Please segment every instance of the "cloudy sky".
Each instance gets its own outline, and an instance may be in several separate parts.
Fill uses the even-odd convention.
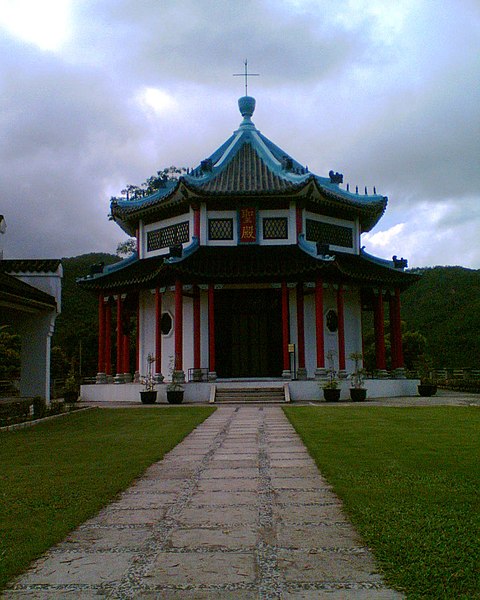
[[[0,212],[7,220],[5,257],[61,257],[96,251],[113,252],[126,235],[108,218],[110,196],[118,195],[127,183],[138,184],[166,165],[195,166],[221,144],[241,122],[236,100],[243,94],[243,81],[231,75],[242,71],[245,57],[258,77],[250,79],[249,93],[258,99],[254,120],[258,129],[312,171],[325,176],[331,168],[344,174],[344,181],[362,192],[366,186],[390,197],[386,215],[362,241],[370,253],[389,258],[394,254],[407,257],[411,266],[460,265],[480,269],[480,3],[476,0],[44,0],[0,0]]]

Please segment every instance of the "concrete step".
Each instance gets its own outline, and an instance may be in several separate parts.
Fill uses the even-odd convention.
[[[283,388],[216,388],[215,402],[222,403],[280,403],[285,402],[285,394]]]

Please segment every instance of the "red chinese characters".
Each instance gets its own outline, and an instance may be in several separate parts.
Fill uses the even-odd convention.
[[[247,208],[241,208],[239,212],[240,222],[240,243],[255,243],[257,239],[256,224],[256,208],[245,207]]]

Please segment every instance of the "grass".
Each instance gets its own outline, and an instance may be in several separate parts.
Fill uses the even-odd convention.
[[[13,577],[25,569],[31,561],[51,546],[64,538],[66,534],[111,501],[151,464],[160,459],[193,429],[213,412],[213,407],[170,407],[166,409],[147,408],[141,409],[106,409],[85,411],[16,432],[0,432],[0,590]]]
[[[389,584],[406,592],[408,598],[469,598],[480,598],[479,561],[480,551],[479,504],[480,410],[474,407],[430,407],[408,408],[356,407],[341,408],[311,407],[289,407],[283,409],[302,438],[323,474],[343,501],[347,514],[368,545],[372,548]]]

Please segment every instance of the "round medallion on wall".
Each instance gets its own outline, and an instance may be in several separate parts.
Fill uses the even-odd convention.
[[[164,312],[161,317],[160,326],[161,331],[162,335],[163,335],[167,336],[172,330],[173,321],[171,316],[168,312]]]
[[[326,315],[326,322],[327,330],[332,333],[333,333],[337,332],[338,328],[338,316],[335,310],[329,310]]]

